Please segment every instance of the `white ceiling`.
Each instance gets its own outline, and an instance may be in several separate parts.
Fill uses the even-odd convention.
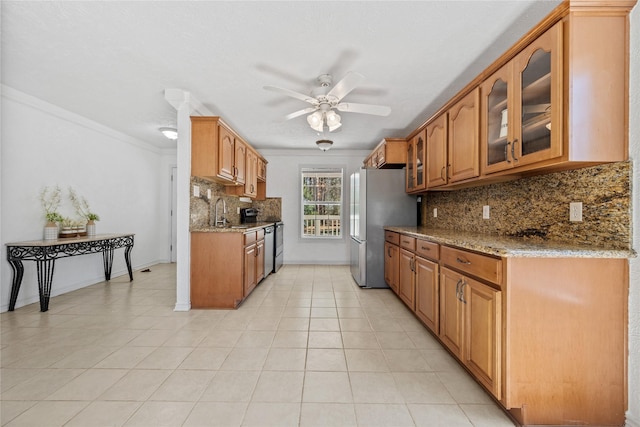
[[[165,88],[178,88],[190,92],[215,114],[220,115],[256,148],[313,148],[318,136],[307,124],[304,116],[283,122],[284,115],[308,107],[304,102],[262,89],[267,84],[309,94],[319,74],[330,73],[336,82],[351,70],[367,77],[363,84],[345,97],[345,101],[391,106],[392,111],[388,118],[341,112],[343,128],[327,136],[334,140],[334,149],[371,149],[384,137],[405,137],[554,8],[560,1],[521,0],[483,1],[198,1],[77,1],[1,1],[2,83],[164,149],[176,146],[159,133],[158,127],[176,125],[176,112],[164,99]]]

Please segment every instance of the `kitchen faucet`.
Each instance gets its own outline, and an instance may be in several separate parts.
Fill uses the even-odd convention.
[[[227,209],[225,200],[221,197],[220,197],[216,200],[214,212],[215,210],[214,216],[215,214],[214,225],[216,227],[224,227],[227,221],[224,215],[225,214],[227,213]],[[223,210],[222,214],[223,214],[221,219],[219,219],[218,209],[218,205],[221,200],[222,202],[222,210]]]

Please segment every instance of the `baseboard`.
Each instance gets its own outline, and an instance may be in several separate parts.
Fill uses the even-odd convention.
[[[104,275],[99,275],[65,287],[52,286],[51,298],[84,288],[104,281]],[[39,303],[39,295],[33,295],[26,298],[18,298],[15,307],[16,309],[35,303]],[[132,266],[135,280],[135,272],[155,265],[168,262],[166,261],[157,260],[152,262]],[[117,270],[112,270],[111,277],[114,279],[124,275],[128,275],[128,272],[125,265],[125,267]],[[7,312],[9,308],[9,303],[7,302],[0,305],[0,312]],[[25,285],[24,280],[20,287],[23,288]],[[33,285],[37,287],[37,282]]]
[[[190,303],[176,303],[174,310],[174,311],[179,312],[181,312],[190,311],[191,307]]]
[[[628,427],[640,427],[640,418],[637,417],[633,415],[629,412],[627,410],[626,417],[626,422],[625,426]]]

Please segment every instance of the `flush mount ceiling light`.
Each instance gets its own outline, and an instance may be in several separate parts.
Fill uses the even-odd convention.
[[[163,133],[165,137],[171,140],[177,140],[178,138],[178,134],[176,129],[175,128],[167,127],[162,127],[158,129]]]
[[[332,146],[333,145],[333,141],[325,139],[324,139],[316,141],[316,143],[320,150],[325,151],[329,150]]]

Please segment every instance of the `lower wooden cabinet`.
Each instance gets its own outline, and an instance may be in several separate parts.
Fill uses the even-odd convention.
[[[439,329],[439,279],[438,275],[439,269],[439,264],[420,257],[415,257],[415,313],[430,330],[437,334]]]
[[[411,310],[415,311],[415,272],[414,268],[415,262],[415,257],[413,253],[405,249],[399,249],[399,286],[397,294],[400,298]]]
[[[623,425],[625,421],[627,383],[626,379],[628,259],[535,256],[529,257],[497,257],[426,241],[412,234],[392,233],[386,229],[386,242],[398,252],[398,296],[478,382],[522,425]],[[385,268],[392,269],[394,264],[385,262]]]
[[[501,348],[501,292],[486,285],[447,268],[443,266],[441,276],[441,292],[440,305],[441,311],[439,336],[441,340],[455,356],[459,358],[475,376],[497,399],[501,398],[500,392]]]
[[[397,294],[399,291],[399,250],[398,246],[388,242],[385,242],[385,256],[384,267],[385,281],[393,291]]]
[[[251,292],[264,276],[264,229],[246,233],[234,232],[191,232],[191,272],[190,279],[191,307],[196,308],[236,308]]]

